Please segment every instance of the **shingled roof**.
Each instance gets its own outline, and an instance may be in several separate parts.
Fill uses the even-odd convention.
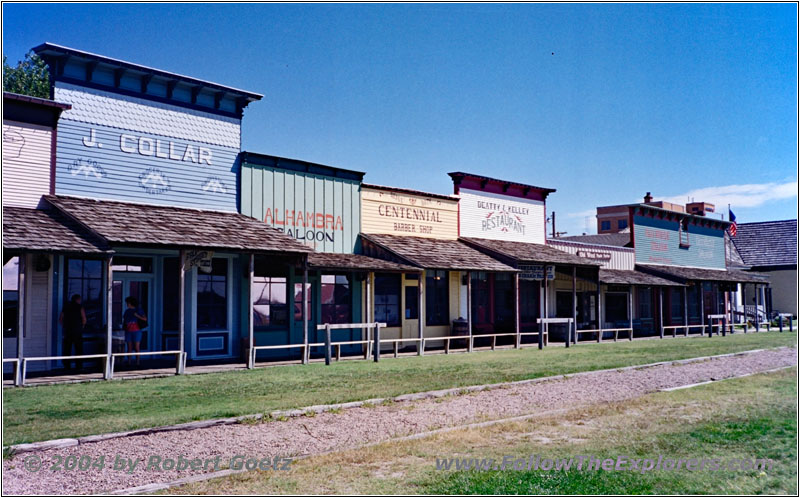
[[[559,264],[591,266],[600,266],[597,262],[568,253],[543,244],[493,240],[478,238],[459,238],[464,242],[482,251],[493,255],[510,259],[516,262],[529,262]]]
[[[632,270],[615,270],[599,269],[599,275],[600,281],[605,284],[655,286],[673,286],[682,287],[685,285],[680,283],[643,272]]]
[[[517,272],[518,271],[458,240],[451,240],[406,236],[401,236],[382,234],[361,234],[362,239],[368,244],[373,244],[389,252],[408,263],[422,268],[461,271]]]
[[[557,240],[569,241],[611,246],[624,247],[629,247],[631,242],[631,233],[610,233],[608,234],[600,234],[573,236],[559,237]]]
[[[793,220],[774,221],[751,223],[744,223],[737,225],[737,234],[731,239],[735,246],[745,265],[753,268],[797,265],[797,238],[798,234],[797,219]]]
[[[285,234],[259,221],[240,214],[102,200],[98,200],[51,195],[43,197],[50,204],[111,244],[116,245],[188,247],[274,253],[310,253],[311,249]]]
[[[416,267],[359,254],[320,253],[315,252],[308,255],[308,264],[311,269],[340,270],[362,270],[386,272],[411,272],[418,273],[421,269]]]
[[[110,253],[109,247],[103,241],[81,226],[56,210],[42,210],[14,207],[2,207],[3,250],[12,251],[80,253],[93,254]]]
[[[749,282],[756,283],[768,283],[768,275],[746,271],[734,270],[721,270],[687,267],[683,267],[659,265],[643,265],[637,264],[636,269],[652,274],[679,281],[679,282],[698,281],[726,282],[741,283]]]

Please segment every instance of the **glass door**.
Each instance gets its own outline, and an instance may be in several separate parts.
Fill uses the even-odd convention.
[[[127,306],[125,301],[128,297],[132,297],[136,299],[148,318],[148,322],[143,324],[142,331],[142,339],[140,345],[141,351],[148,351],[150,342],[154,339],[149,337],[151,328],[150,325],[150,280],[132,277],[121,277],[115,274],[112,284],[112,293],[113,335],[116,346],[121,339],[124,343],[124,332],[122,328],[122,318]]]

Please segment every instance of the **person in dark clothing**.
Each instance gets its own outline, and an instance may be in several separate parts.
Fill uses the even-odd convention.
[[[63,348],[62,355],[71,357],[73,348],[75,349],[75,355],[83,355],[83,330],[87,321],[85,311],[81,303],[82,299],[79,294],[74,294],[68,303],[66,303],[60,315],[59,320],[63,330]],[[64,364],[67,369],[72,369],[73,360],[65,360]],[[74,362],[78,369],[82,369],[83,365],[82,360],[77,360]]]

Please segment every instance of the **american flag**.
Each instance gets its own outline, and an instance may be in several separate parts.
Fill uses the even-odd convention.
[[[732,237],[736,236],[737,230],[736,218],[733,212],[732,212],[729,207],[729,221],[731,222],[731,226],[729,228],[729,233],[731,237]]]

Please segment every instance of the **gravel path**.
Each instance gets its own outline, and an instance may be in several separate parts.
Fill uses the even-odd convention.
[[[173,460],[214,459],[220,455],[220,468],[226,468],[232,456],[241,455],[260,460],[277,456],[303,455],[343,449],[438,428],[478,421],[634,398],[661,389],[796,365],[797,350],[792,347],[681,365],[658,366],[636,370],[600,372],[586,376],[529,384],[444,398],[349,409],[341,411],[266,423],[228,425],[188,431],[176,431],[121,438],[59,449],[20,454],[3,461],[3,494],[58,494],[101,493],[152,483],[169,481],[195,474],[216,470],[210,462],[205,470],[155,470],[146,468],[152,454]],[[104,456],[102,468],[64,470],[67,457],[72,456],[96,464]],[[140,462],[131,473],[113,469],[117,457]],[[43,466],[37,473],[25,469],[26,459],[40,460]],[[59,458],[63,458],[60,470],[50,470]]]

